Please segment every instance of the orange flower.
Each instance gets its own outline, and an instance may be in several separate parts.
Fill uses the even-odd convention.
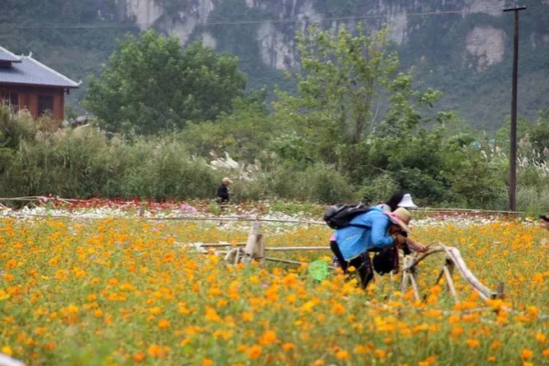
[[[521,352],[521,358],[526,359],[531,358],[533,355],[533,351],[529,349],[524,348]]]
[[[146,355],[142,352],[137,352],[133,354],[132,359],[134,362],[139,363],[144,361],[146,357]]]
[[[209,307],[207,307],[206,310],[206,315],[205,317],[207,321],[212,322],[220,322],[221,320],[221,319],[217,313],[213,308]]]
[[[202,365],[205,366],[210,366],[214,364],[213,360],[206,358],[202,360]]]
[[[478,348],[480,346],[480,342],[478,340],[474,339],[468,339],[466,342],[467,346],[470,348]]]
[[[158,327],[161,329],[169,329],[171,324],[169,320],[165,319],[161,319],[158,324]]]
[[[154,344],[148,348],[147,353],[152,357],[162,357],[165,353],[164,349],[158,345]]]
[[[262,353],[262,350],[260,346],[254,345],[247,349],[247,351],[246,351],[248,355],[251,359],[256,359],[260,357]]]
[[[288,351],[295,348],[295,344],[293,343],[284,343],[282,346],[282,347],[284,351]]]
[[[336,358],[339,360],[348,360],[350,358],[350,354],[345,350],[338,350],[336,353]]]
[[[332,313],[336,315],[343,315],[345,312],[345,307],[338,302],[337,302],[333,304],[332,309]]]
[[[386,351],[381,349],[376,349],[374,352],[375,356],[380,359],[382,359],[386,358]]]
[[[276,341],[277,337],[275,332],[271,330],[268,330],[264,331],[259,341],[261,345],[268,345],[273,343]]]
[[[254,317],[253,313],[243,312],[241,316],[242,316],[242,320],[245,322],[248,322],[253,321]]]

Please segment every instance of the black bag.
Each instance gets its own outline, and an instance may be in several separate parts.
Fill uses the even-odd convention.
[[[353,219],[358,215],[370,211],[371,207],[360,203],[356,204],[338,204],[328,207],[325,212],[323,219],[330,228],[335,229],[340,229],[349,226],[361,227],[362,228],[369,229],[369,227],[365,225],[351,225],[350,222]]]
[[[373,268],[379,275],[383,275],[392,271],[393,271],[393,274],[397,274],[399,270],[399,253],[397,244],[380,250],[373,256]],[[411,250],[406,242],[402,247],[405,256],[411,254]]]
[[[392,271],[395,269],[395,258],[397,258],[396,267],[396,271],[398,271],[398,248],[397,250],[393,244],[389,247],[381,250],[374,255],[373,260],[373,268],[379,275],[383,275]]]

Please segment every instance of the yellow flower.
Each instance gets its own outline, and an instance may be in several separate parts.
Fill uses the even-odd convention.
[[[540,333],[537,333],[535,336],[536,340],[538,340],[541,344],[545,344],[547,340],[547,338],[544,334]]]
[[[13,351],[12,351],[11,347],[7,346],[3,346],[1,350],[1,352],[9,356],[13,355]]]

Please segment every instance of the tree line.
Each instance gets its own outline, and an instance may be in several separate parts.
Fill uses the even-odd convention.
[[[437,102],[443,94],[436,90],[418,87],[413,68],[406,70],[400,67],[398,55],[390,49],[387,28],[368,36],[361,26],[351,32],[343,26],[336,31],[322,31],[312,26],[296,39],[301,69],[287,76],[295,80],[296,89],[290,92],[277,90],[274,103],[266,103],[264,90],[246,89],[247,76],[239,69],[239,59],[227,53],[219,54],[197,42],[183,49],[176,38],[163,36],[150,30],[139,36],[129,36],[119,44],[100,76],[91,78],[84,105],[96,118],[96,127],[85,132],[48,130],[28,121],[25,117],[3,112],[4,168],[2,175],[8,187],[30,194],[65,193],[70,196],[88,197],[93,195],[204,198],[211,196],[217,180],[227,173],[243,177],[235,186],[236,196],[242,199],[281,198],[310,200],[328,203],[350,199],[377,200],[401,189],[411,192],[425,204],[469,207],[504,208],[507,195],[505,125],[496,136],[487,136],[467,126],[454,111],[438,110]],[[525,210],[541,204],[540,197],[549,197],[545,159],[549,152],[549,117],[542,113],[536,123],[524,122],[522,128],[522,161],[519,176],[519,204]],[[213,156],[226,154],[238,162],[238,168],[213,168],[207,164]],[[11,185],[5,178],[27,179]]]

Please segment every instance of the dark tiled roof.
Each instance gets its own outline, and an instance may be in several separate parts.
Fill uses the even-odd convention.
[[[21,62],[21,57],[17,56],[9,51],[2,47],[0,47],[0,62],[11,62],[16,63]]]
[[[68,88],[76,88],[81,84],[74,81],[46,66],[29,56],[20,56],[20,62],[11,64],[11,66],[0,67],[0,83],[35,85],[50,86]]]

